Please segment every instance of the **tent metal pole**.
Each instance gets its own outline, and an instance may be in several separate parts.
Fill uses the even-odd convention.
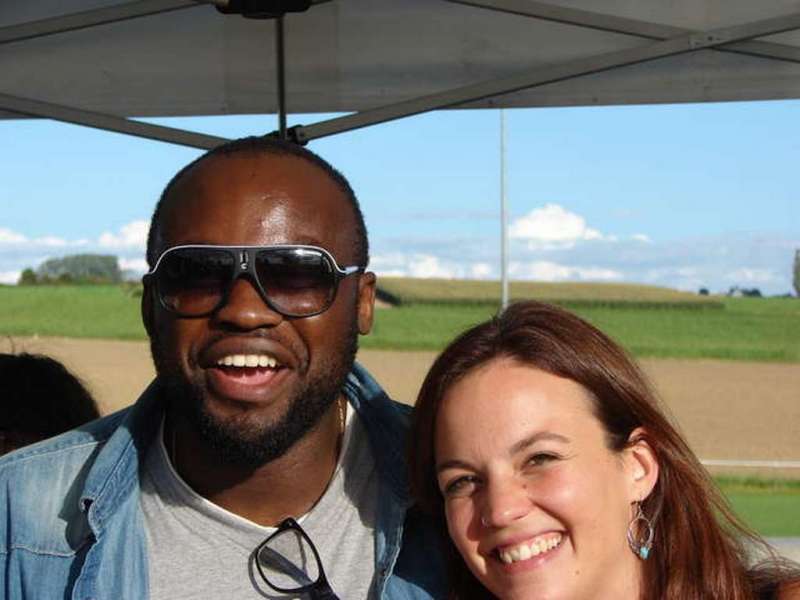
[[[57,17],[43,19],[0,28],[0,44],[4,44],[66,32],[170,11],[194,7],[210,3],[212,0],[140,0],[119,5],[74,13]]]
[[[88,111],[0,93],[0,108],[26,115],[41,117],[154,140],[202,149],[210,149],[227,141],[229,139],[127,119],[121,117]]]
[[[654,40],[665,40],[681,35],[691,34],[692,30],[673,26],[651,23],[646,21],[553,5],[533,0],[445,0],[452,3],[560,23]],[[791,62],[800,62],[800,48],[771,42],[749,41],[741,41],[714,47],[716,51],[729,52]]]
[[[688,34],[642,46],[569,61],[556,65],[542,67],[513,76],[479,83],[349,115],[294,128],[298,140],[302,143],[318,138],[433,110],[451,107],[469,102],[569,79],[584,75],[713,47],[738,41],[789,31],[800,27],[800,12],[788,15],[766,19],[741,25]]]
[[[506,190],[506,139],[505,112],[502,108],[499,110],[500,116],[500,211],[501,245],[501,307],[504,311],[508,306],[509,302],[508,259],[507,207]]]
[[[277,96],[279,132],[280,139],[287,139],[286,99],[285,76],[285,55],[284,32],[284,19],[282,15],[275,19],[276,59],[277,87]]]

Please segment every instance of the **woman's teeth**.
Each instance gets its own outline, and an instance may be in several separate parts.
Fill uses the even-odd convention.
[[[498,550],[499,558],[503,563],[508,564],[529,559],[549,551],[557,547],[562,542],[562,534],[555,535],[536,539],[532,542],[526,542],[515,546],[503,548],[502,550]]]
[[[217,362],[217,366],[234,367],[248,367],[253,368],[257,367],[266,368],[277,368],[278,362],[274,357],[266,355],[246,354],[238,354],[236,355],[229,355],[219,359]]]

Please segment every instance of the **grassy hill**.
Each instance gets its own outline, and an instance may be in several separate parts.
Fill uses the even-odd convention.
[[[525,299],[535,299],[571,307],[600,306],[656,308],[719,309],[724,306],[719,298],[648,285],[613,283],[556,283],[511,281],[509,285],[509,295],[512,300]],[[391,303],[400,305],[417,303],[436,304],[484,304],[496,306],[499,302],[501,287],[498,281],[427,279],[380,277],[379,282],[379,296]]]
[[[800,300],[792,298],[711,298],[646,286],[607,284],[521,284],[512,288],[512,297],[534,297],[564,304],[611,335],[636,356],[642,356],[800,362]],[[110,285],[89,286],[0,286],[0,336],[50,336],[123,339],[146,339],[139,312],[140,297],[134,288]],[[378,309],[372,334],[361,339],[361,346],[369,348],[420,350],[439,350],[460,331],[494,315],[499,303],[491,296],[493,284],[499,296],[499,284],[490,282],[457,282],[438,280],[412,280],[384,279],[387,289],[402,299],[395,308]]]

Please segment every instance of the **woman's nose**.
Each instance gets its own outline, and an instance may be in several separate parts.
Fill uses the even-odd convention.
[[[486,489],[485,500],[480,516],[483,527],[504,527],[525,516],[529,513],[533,505],[531,496],[526,483],[513,478],[508,480],[500,482],[490,482]]]

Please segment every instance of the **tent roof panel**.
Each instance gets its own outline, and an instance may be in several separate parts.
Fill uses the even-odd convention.
[[[437,0],[333,0],[286,18],[287,60],[287,102],[290,112],[359,111],[603,53],[650,44],[651,40]],[[121,116],[152,116],[276,112],[273,24],[219,14],[210,4],[3,45],[0,55],[1,93]],[[549,106],[785,98],[800,96],[800,64],[709,50],[703,50],[477,101],[466,106]],[[700,31],[792,13],[798,6],[789,0],[678,0],[667,3],[650,0],[558,0],[550,4]],[[0,5],[0,27],[60,14],[77,7],[84,10],[125,3],[83,0],[68,3],[52,0]],[[800,55],[800,34],[792,32],[771,37]]]

